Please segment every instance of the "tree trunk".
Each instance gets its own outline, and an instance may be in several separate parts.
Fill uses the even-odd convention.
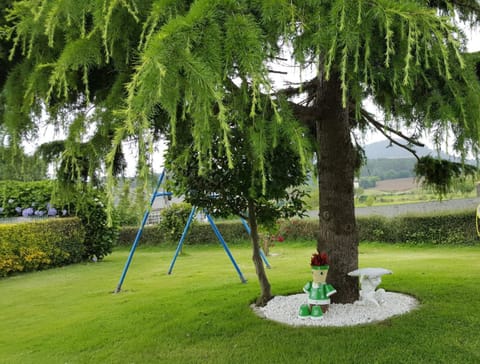
[[[357,154],[352,143],[349,110],[342,107],[342,96],[340,78],[333,73],[328,81],[319,76],[319,91],[316,99],[319,116],[316,123],[319,195],[319,218],[320,222],[317,248],[319,252],[326,251],[329,257],[330,265],[327,281],[335,287],[338,292],[332,296],[332,302],[343,303],[351,303],[358,299],[358,279],[349,277],[347,273],[358,268],[358,236],[356,228],[354,205],[354,174],[357,163]]]
[[[260,284],[261,294],[255,303],[259,306],[264,306],[272,297],[271,291],[271,287],[266,274],[262,259],[260,253],[260,247],[257,222],[255,208],[255,204],[252,200],[248,200],[248,209],[249,223],[251,231],[251,237],[253,250],[253,254],[252,258],[256,271],[257,276]]]

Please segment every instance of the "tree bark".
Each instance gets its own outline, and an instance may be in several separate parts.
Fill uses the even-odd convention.
[[[354,174],[358,156],[352,143],[349,110],[342,107],[342,100],[341,83],[338,75],[332,74],[328,81],[322,78],[320,73],[318,93],[316,100],[316,104],[319,116],[316,121],[318,182],[319,186],[319,218],[320,222],[317,248],[319,252],[327,252],[330,264],[327,282],[333,285],[338,292],[332,296],[332,302],[343,303],[351,303],[358,299],[358,279],[349,277],[347,273],[358,268],[358,234],[356,228],[354,208]]]
[[[260,245],[259,241],[258,228],[256,216],[255,205],[254,201],[250,200],[248,202],[248,209],[249,223],[251,231],[251,235],[253,255],[252,258],[256,271],[261,290],[261,294],[255,303],[259,306],[263,306],[266,305],[268,301],[272,298],[271,287],[266,274],[262,259],[260,253]]]

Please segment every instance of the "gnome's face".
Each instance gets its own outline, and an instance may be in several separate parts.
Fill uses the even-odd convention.
[[[313,281],[315,283],[325,283],[328,271],[328,269],[312,269]]]

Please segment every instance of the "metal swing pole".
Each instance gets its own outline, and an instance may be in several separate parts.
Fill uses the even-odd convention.
[[[262,248],[260,246],[259,253],[260,251],[260,255],[265,264],[268,269],[271,269],[271,265],[270,265],[264,252]],[[250,234],[251,236],[251,230],[248,224],[244,218],[241,218],[241,221],[249,236]]]
[[[205,214],[216,236],[223,247],[235,268],[239,276],[242,283],[246,283],[247,281],[243,275],[226,243],[223,237],[209,214]]]
[[[191,223],[195,215],[196,211],[196,207],[194,206],[193,206],[182,234],[178,244],[173,258],[170,265],[168,272],[169,276],[171,274],[175,263],[178,256],[180,252],[189,229]]]
[[[159,196],[171,195],[171,193],[159,193],[157,192],[165,176],[165,168],[160,175],[155,189],[152,194],[150,201],[150,205],[145,212],[139,230],[138,230],[133,244],[128,257],[118,284],[114,292],[115,293],[119,293],[120,291],[127,273],[135,251],[141,236],[143,232],[144,227],[148,219],[151,209],[156,197]]]

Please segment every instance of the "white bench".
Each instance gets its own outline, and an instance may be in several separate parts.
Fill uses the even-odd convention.
[[[382,275],[392,274],[393,272],[387,269],[383,268],[360,268],[348,273],[349,276],[359,277],[360,285],[361,287],[359,304],[367,304],[371,303],[377,306],[381,305],[384,302],[383,295],[386,291],[383,289],[376,290],[377,286],[381,283]]]

